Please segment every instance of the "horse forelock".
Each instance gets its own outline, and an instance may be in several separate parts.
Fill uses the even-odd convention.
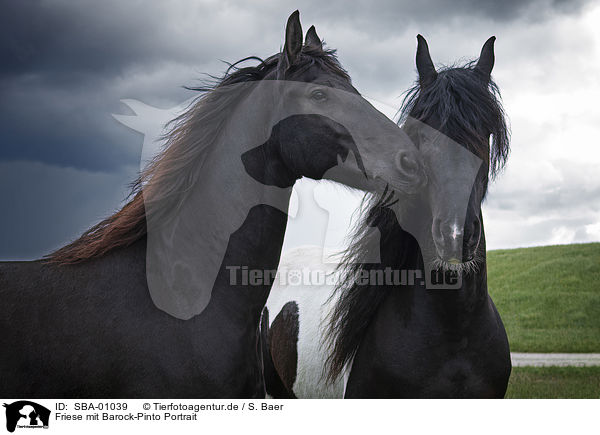
[[[456,142],[462,144],[488,164],[490,175],[493,177],[502,170],[508,158],[509,152],[510,131],[506,119],[499,88],[493,80],[488,81],[478,75],[475,69],[476,62],[472,61],[462,66],[451,66],[441,68],[435,81],[422,89],[418,81],[406,92],[400,111],[400,123],[405,122],[410,116],[426,123],[431,119],[436,119],[442,132]],[[480,132],[485,132],[491,135],[491,142],[489,137]]]

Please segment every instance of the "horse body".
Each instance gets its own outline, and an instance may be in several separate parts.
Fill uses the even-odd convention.
[[[2,381],[2,393],[9,397],[239,397],[264,397],[264,387],[257,329],[261,311],[270,290],[270,285],[245,286],[239,279],[232,286],[230,269],[242,265],[251,270],[276,270],[287,222],[286,207],[292,187],[285,189],[276,188],[259,191],[262,200],[249,210],[240,227],[229,238],[226,251],[215,278],[209,303],[201,314],[186,320],[176,318],[157,308],[148,294],[147,273],[148,256],[147,239],[79,264],[59,265],[39,262],[0,263],[0,296],[3,301],[1,316],[4,331],[15,331],[18,323],[18,334],[4,334],[0,340],[2,348],[11,350],[11,357],[0,359],[0,371],[11,374],[17,366],[21,372]],[[219,160],[227,160],[228,154],[223,152],[210,169],[217,173],[209,179],[218,184],[220,171]]]
[[[156,308],[149,296],[146,281],[146,240],[141,240],[130,247],[114,251],[102,257],[80,264],[60,266],[38,262],[2,263],[0,267],[0,285],[2,330],[17,332],[3,334],[0,340],[2,348],[7,350],[0,361],[3,394],[8,397],[224,397],[264,397],[262,359],[258,352],[258,317],[268,294],[266,286],[247,289],[229,286],[229,272],[224,266],[253,258],[252,267],[276,269],[286,221],[286,214],[266,206],[259,206],[252,210],[242,228],[234,234],[232,246],[252,246],[251,252],[228,251],[216,281],[211,301],[201,315],[188,320],[178,319]],[[256,239],[256,229],[262,226],[272,234],[272,239]],[[259,250],[262,255],[249,255]],[[15,319],[22,319],[16,328]]]
[[[210,284],[209,302],[200,315],[184,320],[156,308],[170,295],[164,287],[149,295],[149,268],[164,260],[173,260],[173,254],[160,246],[163,233],[149,231],[148,235],[131,246],[111,251],[107,255],[76,264],[58,264],[40,262],[0,263],[0,293],[3,303],[0,315],[5,331],[15,331],[18,323],[18,334],[5,334],[0,340],[4,349],[12,349],[13,358],[0,359],[2,373],[12,373],[17,366],[21,373],[2,382],[2,392],[9,397],[196,397],[263,397],[262,358],[258,352],[257,326],[269,289],[267,285],[246,288],[240,283],[232,286],[229,268],[243,265],[255,270],[276,270],[287,222],[286,212],[291,189],[265,186],[248,176],[232,177],[232,173],[245,174],[242,161],[230,158],[241,153],[230,136],[224,135],[219,153],[213,153],[207,158],[206,183],[197,185],[186,204],[195,208],[195,221],[191,225],[200,224],[204,207],[213,205],[211,212],[219,211],[216,200],[206,201],[203,192],[220,192],[220,203],[233,208],[227,215],[234,227],[220,256],[213,277],[204,277],[202,284]],[[177,247],[179,255],[192,255],[189,251],[205,252],[206,247],[193,231]],[[204,271],[211,256],[204,255],[195,269]],[[234,197],[241,192],[249,193],[244,202]],[[233,179],[238,190],[223,189]],[[203,201],[195,201],[193,195],[202,195]],[[148,237],[153,238],[154,247],[149,248]],[[195,307],[190,303],[184,310]],[[224,191],[231,195],[222,197]]]

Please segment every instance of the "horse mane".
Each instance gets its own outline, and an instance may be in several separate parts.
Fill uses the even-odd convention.
[[[46,262],[60,264],[73,264],[100,257],[116,249],[129,246],[145,237],[147,233],[146,208],[151,203],[160,203],[162,207],[152,207],[162,213],[175,214],[196,181],[207,156],[217,141],[227,117],[223,115],[244,96],[234,84],[272,79],[282,54],[278,53],[264,60],[254,56],[245,58],[229,65],[222,78],[212,77],[213,81],[205,86],[187,88],[201,93],[185,112],[167,124],[169,131],[163,138],[165,142],[163,149],[141,172],[133,183],[125,205],[118,211],[84,232],[79,238],[45,257]],[[290,74],[301,73],[315,64],[329,72],[350,81],[348,74],[341,66],[333,50],[304,46],[299,60],[290,68]],[[259,64],[252,66],[240,66],[241,63],[254,59]]]
[[[342,259],[337,269],[340,277],[339,283],[329,299],[338,298],[326,321],[324,338],[325,347],[328,352],[324,373],[326,382],[332,383],[342,374],[345,367],[353,358],[361,342],[365,332],[379,306],[394,287],[386,284],[379,285],[374,290],[370,285],[360,284],[361,274],[382,271],[387,267],[398,270],[412,268],[407,264],[416,260],[408,254],[418,252],[418,244],[411,235],[401,229],[391,208],[398,201],[391,192],[381,196],[370,194],[365,195],[359,209],[365,218],[356,224],[349,245],[343,252]],[[366,263],[375,248],[379,250],[381,263]],[[407,249],[397,249],[399,243]],[[379,232],[375,232],[372,228],[378,228]]]
[[[362,341],[368,326],[382,303],[394,288],[389,286],[358,285],[357,278],[365,271],[383,269],[388,266],[394,269],[411,269],[420,263],[418,242],[400,227],[394,214],[389,208],[394,204],[393,193],[386,192],[383,196],[367,194],[361,206],[365,218],[358,223],[338,267],[341,278],[331,297],[338,299],[327,320],[324,336],[328,353],[324,374],[327,382],[333,383],[353,359]],[[422,90],[418,82],[406,92],[400,111],[399,123],[405,123],[409,116],[426,123],[428,119],[435,119],[440,122],[440,130],[456,142],[464,145],[488,164],[490,176],[494,177],[504,166],[508,157],[510,132],[507,125],[498,87],[491,79],[488,84],[474,72],[475,61],[460,67],[445,67],[438,71],[438,76],[435,82]],[[364,263],[364,259],[376,242],[374,232],[369,230],[374,226],[378,227],[381,238],[379,248],[381,255],[381,264]],[[492,140],[482,135],[481,131],[490,131]]]

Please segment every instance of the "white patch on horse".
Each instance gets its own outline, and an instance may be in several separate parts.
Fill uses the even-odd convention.
[[[455,222],[452,226],[452,237],[455,241],[462,233],[462,232],[459,227]]]
[[[299,314],[298,361],[296,381],[293,386],[293,391],[298,398],[343,398],[344,381],[340,378],[334,385],[326,385],[323,377],[326,355],[323,340],[324,322],[335,301],[328,301],[335,287],[326,283],[319,285],[311,285],[307,282],[300,285],[282,285],[278,278],[272,288],[267,304],[270,313],[271,323],[287,302],[293,301],[298,304]],[[336,264],[322,262],[322,248],[315,246],[305,246],[289,251],[281,257],[279,272],[307,269],[321,273],[333,274]]]

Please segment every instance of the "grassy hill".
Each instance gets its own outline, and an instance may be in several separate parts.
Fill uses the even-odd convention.
[[[600,367],[518,367],[513,369],[505,398],[572,398],[600,398]]]
[[[488,263],[488,289],[501,315],[507,331],[512,352],[600,352],[600,243],[591,243],[489,251],[487,255]]]

